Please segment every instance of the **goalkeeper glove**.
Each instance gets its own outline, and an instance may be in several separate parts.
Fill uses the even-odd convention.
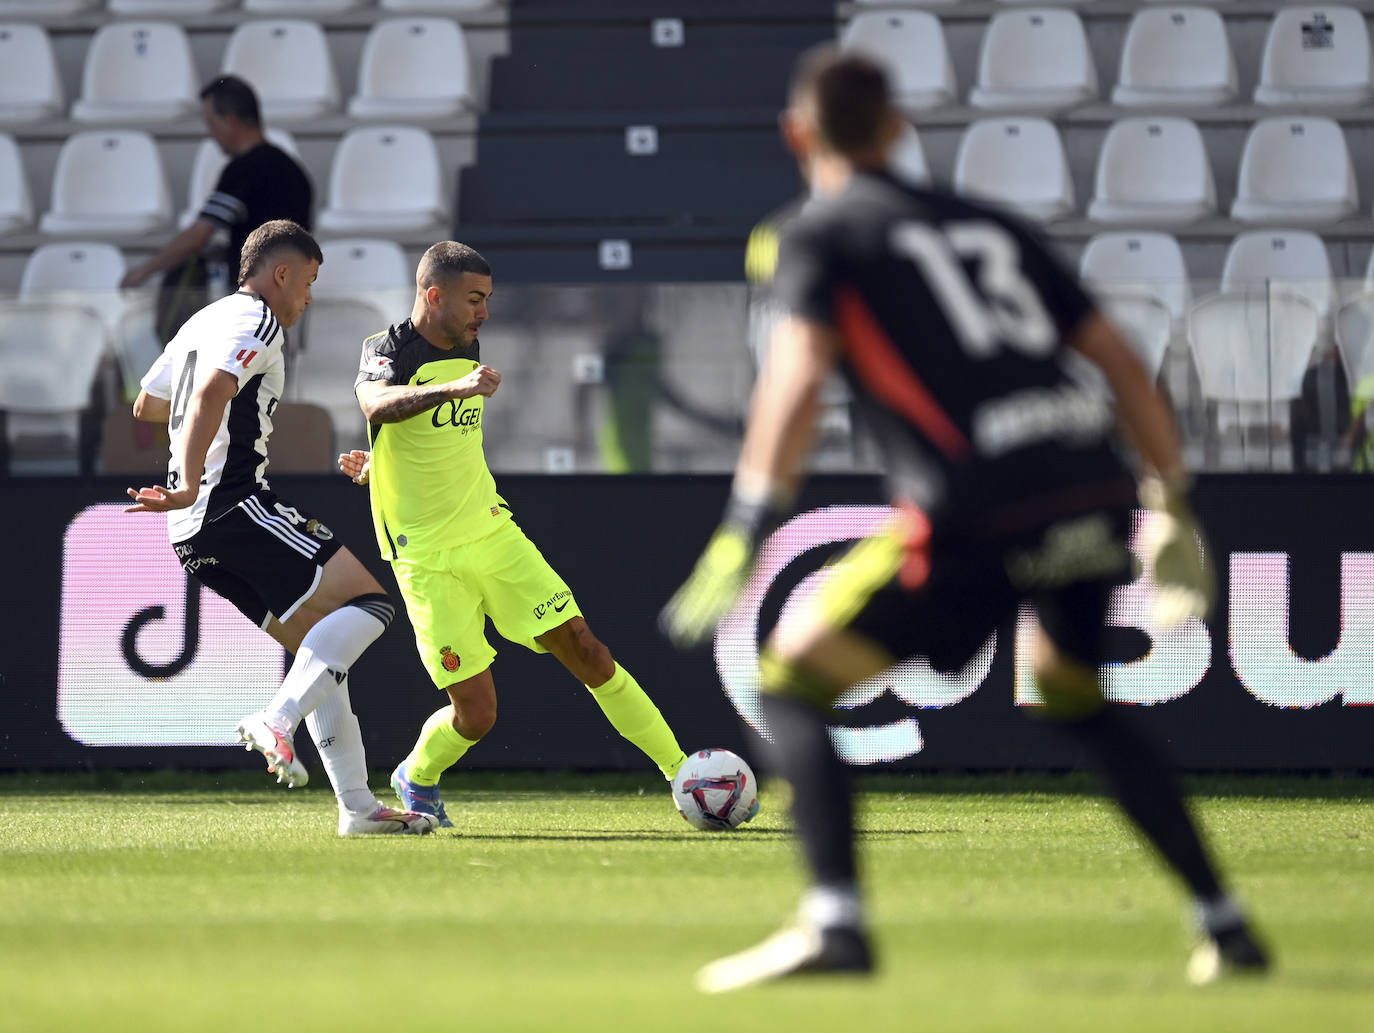
[[[689,577],[660,612],[659,627],[677,648],[696,647],[713,634],[721,619],[732,609],[752,570],[761,541],[780,524],[790,508],[773,499],[751,499],[736,489],[732,495],[722,522],[711,538]]]
[[[1152,572],[1155,585],[1153,616],[1158,627],[1173,627],[1192,615],[1203,620],[1210,611],[1216,595],[1215,572],[1205,558],[1206,545],[1199,525],[1187,501],[1185,484],[1150,475],[1139,484],[1140,503],[1155,514],[1141,543],[1143,556]]]

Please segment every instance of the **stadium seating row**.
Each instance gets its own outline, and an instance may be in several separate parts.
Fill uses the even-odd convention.
[[[318,229],[331,233],[421,234],[446,228],[449,205],[434,139],[426,129],[413,126],[367,126],[344,133],[335,156],[325,204],[317,218]],[[60,151],[52,186],[52,205],[37,223],[42,233],[57,236],[127,237],[166,231],[173,221],[171,195],[155,140],[142,130],[91,130],[69,136]],[[0,232],[12,232],[33,226],[32,205],[18,147],[13,138],[0,134]],[[182,223],[189,222],[212,187],[224,159],[212,140],[199,148]],[[275,130],[268,135],[290,152],[295,148],[291,136]]]
[[[1141,116],[1117,120],[1106,133],[1098,156],[1093,197],[1085,214],[1096,222],[1115,224],[1184,224],[1217,214],[1216,189],[1202,133],[1194,122],[1177,116]],[[1323,224],[1354,215],[1359,207],[1353,165],[1341,127],[1331,118],[1294,116],[1264,118],[1250,127],[1242,153],[1231,217],[1241,222]],[[1076,212],[1074,189],[1060,133],[1054,123],[1040,116],[979,119],[968,127],[961,142],[952,181],[959,191],[1009,204],[1030,218],[1047,222]]]
[[[1056,112],[1099,99],[1099,76],[1080,14],[1062,7],[999,11],[988,22],[979,53],[977,79],[967,102],[977,108],[1011,111]],[[1234,100],[1238,94],[1236,67],[1221,13],[1208,7],[1172,6],[1143,8],[1130,19],[1111,100],[1121,106],[1160,108],[1219,105]],[[1275,13],[1267,33],[1254,100],[1263,105],[1346,107],[1365,104],[1374,94],[1369,33],[1362,13],[1352,7],[1287,7]],[[960,92],[940,18],[928,10],[861,11],[842,29],[841,46],[873,53],[890,67],[899,104],[912,116],[955,101]]]
[[[251,12],[325,15],[349,11],[372,5],[373,0],[0,0],[0,16],[18,15],[71,16],[102,9],[116,15],[142,16],[167,15],[187,16],[238,8]],[[376,0],[377,6],[387,11],[410,12],[452,12],[479,10],[502,0]]]
[[[464,190],[485,191],[475,207],[512,221],[629,218],[751,220],[775,203],[792,173],[787,157],[771,134],[758,134],[758,153],[739,151],[749,140],[735,140],[739,189],[722,199],[710,171],[721,159],[715,147],[664,147],[661,161],[613,160],[615,146],[591,137],[500,137],[486,144],[486,164],[465,173]],[[318,228],[325,233],[416,234],[441,227],[450,209],[433,136],[417,126],[368,126],[347,131],[335,153]],[[1217,214],[1216,188],[1202,133],[1195,123],[1179,116],[1125,118],[1112,125],[1102,142],[1088,219],[1118,225],[1181,225]],[[1230,217],[1247,223],[1323,225],[1356,215],[1360,205],[1351,158],[1341,126],[1329,118],[1291,115],[1262,119],[1248,131]],[[171,197],[156,142],[142,130],[92,130],[68,137],[58,156],[49,207],[37,224],[43,234],[119,237],[164,231],[172,224]],[[961,191],[1006,203],[1032,218],[1053,221],[1078,210],[1059,129],[1040,116],[978,119],[962,135],[952,182]],[[0,134],[0,235],[31,229],[35,214],[18,144]],[[224,158],[208,140],[198,148],[181,222],[189,222],[212,187]],[[568,160],[597,168],[596,182],[566,205],[555,190]],[[897,165],[914,179],[928,178],[918,131],[908,128]],[[296,151],[290,132],[274,129],[271,137],[288,151]],[[564,161],[539,161],[540,151],[563,155]]]
[[[103,125],[156,123],[198,115],[200,85],[185,30],[170,21],[109,22],[95,32],[83,67],[81,95],[70,107],[73,121]],[[378,20],[369,32],[363,49],[356,92],[347,103],[348,116],[359,119],[403,119],[409,122],[452,118],[474,107],[467,48],[462,27],[451,19],[436,17],[401,17]],[[337,111],[341,104],[339,84],[325,32],[316,20],[262,19],[242,23],[229,36],[220,69],[249,81],[258,92],[265,122],[298,125]],[[48,33],[37,24],[0,23],[0,123],[23,124],[61,117],[67,105]]]
[[[1296,398],[1313,353],[1333,335],[1349,383],[1354,384],[1374,371],[1374,259],[1367,270],[1364,287],[1351,293],[1334,280],[1323,241],[1308,230],[1267,230],[1242,233],[1230,244],[1218,290],[1194,302],[1192,282],[1177,240],[1163,232],[1108,232],[1092,238],[1082,255],[1079,271],[1137,346],[1150,369],[1159,376],[1170,343],[1184,337],[1204,397],[1233,407],[1221,410],[1222,430],[1256,415],[1271,421],[1273,402]],[[115,360],[125,386],[135,384],[160,349],[153,325],[152,301],[147,292],[117,290],[126,263],[118,248],[103,242],[52,243],[39,248],[26,264],[17,301],[0,304],[0,409],[34,420],[45,415],[75,427],[76,414],[86,408],[102,355]],[[325,259],[307,321],[292,337],[292,400],[316,403],[329,411],[340,443],[358,443],[362,428],[351,393],[357,344],[365,333],[394,321],[407,309],[413,292],[411,262],[394,242],[363,238],[324,242]],[[39,351],[26,344],[37,334],[52,345]]]

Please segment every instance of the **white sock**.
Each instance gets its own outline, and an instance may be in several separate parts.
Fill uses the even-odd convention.
[[[339,802],[340,809],[352,813],[370,813],[379,802],[368,787],[365,752],[358,720],[352,711],[347,679],[331,692],[304,720],[315,742],[322,763]]]
[[[808,889],[803,895],[799,911],[802,920],[818,928],[859,928],[862,923],[862,912],[857,889],[854,885],[817,885]]]
[[[279,691],[263,712],[268,718],[280,722],[292,734],[298,729],[303,717],[309,714],[344,681],[350,668],[388,624],[368,610],[350,604],[344,606],[320,620],[304,637]]]

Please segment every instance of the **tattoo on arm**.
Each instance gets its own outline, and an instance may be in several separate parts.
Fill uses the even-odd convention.
[[[385,385],[379,390],[368,393],[372,396],[365,409],[365,414],[369,422],[376,424],[400,422],[436,406],[448,399],[447,384],[436,384],[431,386]]]

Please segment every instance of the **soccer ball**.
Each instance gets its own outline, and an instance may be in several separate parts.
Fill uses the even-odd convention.
[[[718,748],[707,748],[690,755],[672,780],[673,801],[683,818],[696,828],[706,831],[720,831],[731,830],[752,819],[759,810],[756,778],[748,764],[734,752]]]

